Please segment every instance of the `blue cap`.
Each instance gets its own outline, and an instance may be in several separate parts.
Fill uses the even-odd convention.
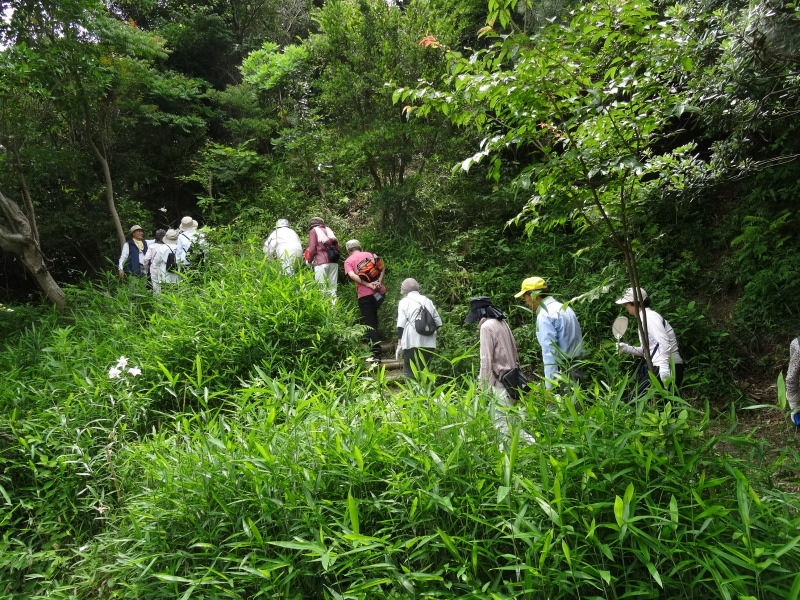
[[[800,412],[793,414],[793,420],[795,425],[799,427],[800,427]]]

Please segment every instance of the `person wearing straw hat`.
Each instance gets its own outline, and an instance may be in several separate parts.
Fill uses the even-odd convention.
[[[302,264],[303,252],[302,244],[298,235],[289,225],[288,219],[278,219],[276,223],[276,227],[269,235],[265,242],[263,250],[267,258],[276,258],[280,260],[282,264],[284,272],[289,275],[293,274],[296,265]]]
[[[142,277],[146,276],[144,269],[144,259],[148,249],[148,245],[144,238],[144,229],[139,225],[133,225],[129,231],[131,238],[122,246],[121,253],[118,263],[118,276],[123,279],[126,273],[133,276]]]
[[[615,303],[619,305],[624,305],[628,313],[634,317],[638,311],[646,325],[649,350],[652,364],[658,378],[663,383],[673,376],[677,388],[681,385],[684,373],[684,363],[679,353],[678,344],[674,330],[666,320],[651,308],[651,299],[643,288],[638,288],[641,305],[637,308],[635,303],[634,288],[628,288],[623,295]],[[618,343],[619,352],[644,357],[642,333],[639,332],[641,346],[634,346],[624,343]],[[638,390],[643,391],[649,387],[650,381],[645,370]]]
[[[523,279],[520,290],[514,298],[523,298],[528,307],[536,313],[537,338],[541,347],[546,389],[551,389],[559,379],[568,379],[579,383],[582,378],[582,373],[575,361],[580,358],[583,352],[582,331],[576,315],[572,308],[559,302],[548,293],[548,286],[543,278],[536,276]]]
[[[492,394],[494,401],[490,409],[495,427],[506,437],[510,437],[510,418],[509,410],[515,404],[500,379],[503,374],[519,366],[519,358],[516,342],[503,312],[492,304],[491,298],[485,296],[471,298],[469,306],[470,310],[465,319],[465,323],[478,322],[480,342],[480,368],[478,378],[481,387]],[[535,438],[524,429],[520,429],[520,440],[529,444],[535,443]],[[519,410],[524,416],[524,408]]]
[[[175,253],[178,264],[184,267],[192,266],[193,261],[196,265],[200,264],[204,258],[205,248],[196,248],[193,246],[205,246],[205,240],[198,230],[198,222],[190,216],[185,216],[182,219],[178,229],[178,236]],[[198,260],[189,261],[189,254],[193,256],[197,252]]]
[[[170,263],[177,266],[177,249],[179,237],[179,232],[174,229],[169,229],[163,237],[163,242],[156,252],[153,262],[153,268],[155,272],[153,279],[153,285],[154,295],[158,295],[162,291],[161,284],[163,283],[172,284],[180,282],[182,276],[174,270],[170,270]],[[170,262],[170,254],[174,256]]]

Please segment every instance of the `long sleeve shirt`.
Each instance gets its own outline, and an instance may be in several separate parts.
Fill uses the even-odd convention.
[[[546,388],[550,389],[559,373],[559,363],[572,358],[580,357],[583,352],[582,332],[577,317],[571,307],[566,307],[549,295],[541,302],[537,312],[537,338],[541,346]]]
[[[187,258],[187,253],[192,245],[197,239],[199,234],[196,229],[188,229],[188,230],[180,232],[178,238],[175,251],[176,256],[176,260],[180,265],[188,266],[189,262]]]
[[[646,320],[650,354],[653,365],[659,372],[659,376],[663,381],[671,376],[670,366],[671,358],[676,364],[680,364],[684,361],[679,354],[677,340],[673,329],[663,317],[649,307],[641,313]],[[620,351],[637,356],[644,357],[643,346],[635,347],[621,342]],[[640,343],[643,344],[640,332]]]
[[[326,226],[319,226],[311,229],[309,233],[308,247],[309,251],[309,259],[312,264],[316,266],[330,263],[324,243],[330,240],[335,240],[336,238],[334,234],[330,228]]]
[[[163,282],[168,283],[178,283],[181,279],[181,275],[174,272],[167,271],[166,264],[170,252],[177,253],[177,245],[173,245],[166,243],[158,245],[151,267],[152,278],[159,283]]]
[[[800,410],[800,338],[795,338],[790,345],[790,354],[789,363],[785,380],[787,401],[793,414]]]
[[[428,298],[416,291],[411,291],[398,302],[397,327],[402,350],[418,347],[429,348],[436,348],[436,332],[430,335],[422,335],[417,332],[414,324],[418,313],[424,305],[433,317],[437,327],[441,327],[442,320],[432,301]]]
[[[504,320],[484,318],[480,323],[480,363],[479,380],[486,385],[496,387],[503,387],[496,377],[518,366],[519,360],[517,346],[510,328]]]
[[[152,244],[148,244],[147,252],[144,257],[143,266],[143,274],[147,276],[151,274],[151,268],[152,262],[158,249],[162,244],[154,242]]]
[[[280,259],[289,258],[301,258],[303,254],[302,244],[298,235],[294,230],[289,227],[279,227],[272,231],[266,240],[264,246],[264,253],[269,257],[275,257]]]

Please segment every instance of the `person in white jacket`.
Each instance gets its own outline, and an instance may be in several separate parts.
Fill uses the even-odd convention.
[[[158,229],[155,233],[153,242],[148,244],[148,249],[144,259],[143,269],[146,277],[150,278],[151,286],[155,291],[156,278],[154,277],[155,269],[152,268],[156,252],[163,244],[163,238],[167,231],[163,229]]]
[[[301,241],[298,235],[289,225],[288,219],[278,219],[276,223],[276,227],[270,234],[265,242],[263,250],[267,258],[276,258],[280,260],[282,264],[284,272],[288,275],[294,274],[295,266],[301,264],[303,255],[303,250]]]
[[[639,293],[641,304],[638,309],[643,319],[646,323],[650,355],[653,366],[660,381],[664,382],[673,377],[676,387],[680,387],[684,373],[684,363],[679,353],[678,344],[673,328],[662,316],[650,308],[652,302],[644,289],[639,288]],[[635,305],[633,288],[629,288],[622,297],[617,300],[616,304],[624,305],[630,315],[635,316],[637,311]],[[634,346],[624,343],[618,343],[618,351],[641,357],[644,356],[642,337],[640,332],[640,342],[642,346]],[[640,391],[646,389],[649,385],[649,378],[641,382]],[[672,369],[674,364],[674,373]]]
[[[790,357],[785,380],[786,395],[789,406],[792,421],[795,425],[800,426],[800,337],[793,339],[790,345]],[[798,331],[800,334],[800,327]]]
[[[170,254],[176,255],[179,232],[174,229],[169,229],[165,234],[163,238],[163,243],[159,246],[152,263],[151,268],[151,273],[154,295],[159,295],[162,289],[161,284],[166,283],[172,284],[180,282],[181,276],[179,273],[169,270],[168,266]],[[175,257],[174,262],[178,264]]]
[[[402,282],[400,290],[402,297],[398,304],[397,327],[397,357],[402,353],[403,359],[403,374],[408,379],[414,379],[413,363],[418,371],[422,370],[428,362],[436,347],[436,330],[430,335],[420,335],[415,328],[416,317],[423,306],[431,313],[438,329],[442,324],[442,320],[433,302],[428,298],[420,294],[418,282],[412,278],[407,278]]]

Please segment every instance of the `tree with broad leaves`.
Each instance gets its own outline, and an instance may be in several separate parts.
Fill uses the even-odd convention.
[[[509,26],[511,1],[492,3],[495,10],[482,34],[495,40],[487,49],[465,56],[436,43],[435,34],[423,40],[431,50],[446,52],[452,66],[442,85],[423,83],[413,88],[397,88],[393,99],[407,102],[406,112],[424,115],[435,109],[449,116],[453,123],[479,128],[485,134],[477,152],[458,165],[464,170],[487,159],[491,176],[499,180],[505,169],[514,172],[514,183],[528,198],[517,220],[525,221],[528,234],[538,227],[550,227],[567,222],[595,229],[621,252],[629,282],[637,292],[640,286],[636,257],[642,246],[640,226],[646,221],[649,202],[666,194],[680,194],[686,182],[704,178],[708,168],[693,154],[695,145],[679,139],[675,125],[686,112],[696,110],[686,102],[685,84],[691,70],[693,40],[677,6],[668,15],[659,15],[651,3],[595,2],[575,8],[568,23],[553,22],[532,35],[517,33],[499,36],[492,27],[496,22]],[[652,369],[646,323],[636,314],[648,366]]]

